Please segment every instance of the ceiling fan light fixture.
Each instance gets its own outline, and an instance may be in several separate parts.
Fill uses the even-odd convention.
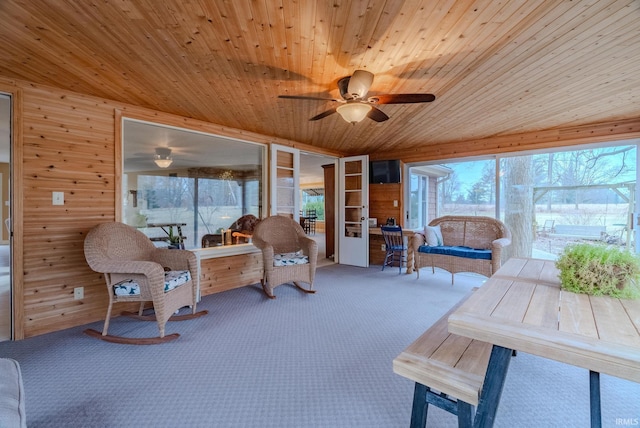
[[[362,103],[356,102],[358,103],[349,103],[339,106],[336,110],[344,120],[350,123],[356,123],[362,121],[367,115],[372,108],[372,106],[368,104]]]
[[[168,168],[172,164],[173,160],[171,156],[171,149],[167,148],[156,148],[156,153],[154,157],[154,161],[157,166],[161,168]]]

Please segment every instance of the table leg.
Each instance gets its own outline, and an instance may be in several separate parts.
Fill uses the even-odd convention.
[[[512,350],[494,344],[490,357],[481,395],[478,405],[474,422],[474,427],[479,428],[489,428],[493,426],[497,409],[502,392],[512,354]]]
[[[591,428],[601,428],[601,411],[600,388],[600,376],[599,372],[589,371],[590,379],[590,412]]]
[[[420,383],[416,382],[414,389],[414,397],[412,406],[412,410],[410,424],[410,428],[425,428],[427,419],[428,409],[428,403],[426,399],[428,388]]]

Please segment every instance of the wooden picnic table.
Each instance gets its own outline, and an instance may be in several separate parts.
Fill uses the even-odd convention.
[[[599,374],[604,373],[640,383],[640,300],[626,300],[603,296],[590,296],[561,290],[557,270],[553,261],[512,257],[489,280],[449,317],[449,332],[493,344],[493,348],[488,367],[474,425],[480,427],[492,426],[512,352],[517,350],[584,368],[590,371],[591,427],[601,427]]]

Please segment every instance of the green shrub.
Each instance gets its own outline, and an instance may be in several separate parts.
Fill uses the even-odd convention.
[[[640,298],[640,258],[628,251],[602,245],[582,244],[576,244],[565,247],[555,264],[560,271],[560,277],[562,288],[572,292],[593,295],[609,295],[616,298],[635,299]]]

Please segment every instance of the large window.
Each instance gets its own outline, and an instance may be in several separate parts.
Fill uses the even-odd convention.
[[[554,259],[569,243],[587,241],[634,248],[634,237],[631,226],[636,197],[637,146],[633,140],[625,145],[589,147],[544,153],[530,153],[518,155],[439,164],[450,172],[437,179],[437,206],[429,211],[429,219],[445,215],[480,215],[500,218],[506,223],[514,236],[509,250],[515,255]],[[422,223],[414,225],[413,220],[422,221],[418,214],[422,208],[415,201],[421,201],[419,178],[411,175],[411,228],[421,227]]]
[[[123,222],[137,227],[154,240],[158,246],[169,245],[167,233],[177,234],[179,225],[185,248],[199,248],[204,234],[219,234],[222,229],[226,230],[242,215],[251,214],[261,218],[263,203],[263,167],[265,152],[264,146],[196,132],[126,119],[123,126]],[[161,155],[171,161],[168,167],[160,167],[155,162],[158,152],[157,148],[162,148]]]
[[[495,217],[496,191],[495,179],[496,175],[495,164],[495,159],[486,159],[443,164],[443,166],[451,170],[450,174],[440,180],[438,184],[438,216],[451,215],[478,215]]]
[[[508,157],[500,160],[501,179],[500,184],[504,196],[500,207],[501,217],[519,239],[513,241],[515,251],[543,258],[555,258],[567,244],[574,242],[589,242],[633,248],[633,236],[631,232],[631,216],[634,211],[637,145],[601,147]]]

